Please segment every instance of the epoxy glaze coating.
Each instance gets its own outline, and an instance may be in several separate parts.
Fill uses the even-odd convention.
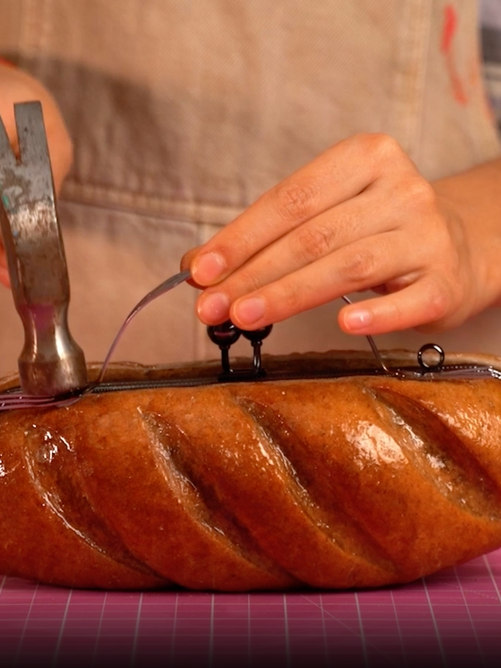
[[[0,415],[0,530],[4,539],[0,547],[0,572],[69,586],[115,588],[150,588],[175,584],[193,589],[231,591],[301,587],[348,588],[407,582],[501,546],[501,383],[493,379],[422,382],[380,377],[354,377],[331,380],[276,381],[134,391],[87,396],[71,407],[39,411],[19,411]]]

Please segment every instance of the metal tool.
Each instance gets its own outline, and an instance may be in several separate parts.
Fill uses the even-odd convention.
[[[164,281],[158,286],[149,292],[146,296],[141,299],[131,311],[123,323],[113,341],[103,362],[101,370],[97,379],[97,383],[102,382],[109,363],[114,352],[124,332],[129,325],[132,319],[144,308],[155,299],[171,290],[189,279],[191,275],[189,271],[182,271],[172,276]]]
[[[70,293],[67,266],[57,214],[53,181],[41,104],[37,101],[14,105],[20,156],[19,162],[14,155],[4,126],[0,120],[0,221],[15,305],[24,326],[25,343],[18,361],[20,380],[23,393],[33,396],[56,396],[86,385],[87,375],[84,354],[70,334],[67,317]]]
[[[95,382],[84,385],[51,395],[37,396],[21,391],[17,388],[0,394],[0,411],[28,408],[42,408],[67,406],[76,401],[84,395],[97,389],[104,389],[104,377],[112,356],[124,332],[134,317],[153,300],[168,292],[190,278],[190,271],[182,271],[167,279],[151,291],[136,304],[123,323],[114,339],[102,364],[100,372]]]

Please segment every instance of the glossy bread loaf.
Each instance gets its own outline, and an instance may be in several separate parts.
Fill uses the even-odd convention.
[[[93,394],[66,408],[0,413],[0,573],[76,587],[145,588],[179,585],[195,589],[230,591],[303,587],[339,588],[368,587],[409,581],[501,546],[501,381],[493,379],[418,381],[372,376],[346,378],[235,383]],[[309,358],[296,357],[297,364],[311,366]]]

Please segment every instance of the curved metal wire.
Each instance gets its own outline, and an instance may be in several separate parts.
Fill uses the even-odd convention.
[[[385,373],[391,374],[391,372],[386,365],[374,340],[372,336],[366,334],[366,338],[377,361]],[[342,299],[348,304],[354,304],[346,295],[342,295]]]
[[[185,271],[176,274],[163,282],[138,302],[124,321],[113,341],[102,364],[97,380],[83,388],[66,395],[52,396],[33,396],[24,394],[19,390],[6,391],[0,394],[0,411],[18,409],[68,406],[77,401],[84,395],[96,388],[103,381],[110,361],[123,334],[133,318],[144,308],[155,299],[176,287],[190,278],[190,271]],[[489,366],[469,365],[459,365],[443,368],[445,357],[443,349],[436,344],[426,344],[418,351],[417,358],[419,370],[398,368],[388,368],[372,336],[365,335],[369,345],[380,368],[385,374],[393,377],[418,379],[426,377],[432,379],[439,375],[443,377],[451,377],[472,378],[480,376],[488,376],[501,380],[501,372]],[[431,351],[438,355],[438,361],[434,363],[427,361],[425,355]],[[354,303],[344,294],[341,298],[348,304]]]
[[[85,387],[63,396],[36,396],[24,394],[20,391],[7,391],[0,395],[0,411],[16,409],[67,406],[76,401],[103,381],[107,369],[112,356],[123,334],[133,318],[153,300],[176,287],[190,278],[190,271],[184,271],[176,274],[163,282],[151,291],[136,304],[123,323],[113,341],[104,360],[97,380]]]

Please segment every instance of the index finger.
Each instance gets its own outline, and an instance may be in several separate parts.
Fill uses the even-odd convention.
[[[223,280],[261,250],[308,220],[341,203],[356,196],[384,173],[389,160],[394,162],[396,157],[404,154],[396,141],[385,135],[373,134],[363,134],[342,141],[323,153],[311,162],[268,191],[244,212],[197,251],[188,253],[183,260],[183,268],[190,267],[194,282],[200,286],[214,285]]]

